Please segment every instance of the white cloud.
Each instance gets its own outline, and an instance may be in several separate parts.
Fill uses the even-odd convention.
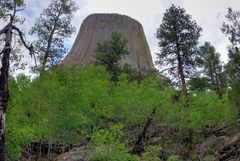
[[[200,39],[201,44],[205,41],[210,41],[215,47],[217,51],[221,53],[221,57],[224,62],[228,61],[227,60],[227,44],[229,44],[227,39],[221,31],[220,29],[222,26],[222,22],[226,21],[225,16],[227,13],[227,7],[231,7],[235,10],[239,10],[240,2],[240,0],[210,0],[212,1],[206,0],[197,1],[193,0],[184,0],[182,4],[182,8],[183,7],[186,9],[187,13],[191,14],[192,16],[203,29],[202,33],[202,37]]]

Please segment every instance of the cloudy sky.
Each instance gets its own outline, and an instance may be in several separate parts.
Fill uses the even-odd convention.
[[[193,20],[196,20],[199,26],[203,27],[202,35],[200,39],[201,44],[205,41],[210,41],[215,47],[217,51],[221,53],[221,57],[224,62],[228,61],[227,60],[227,52],[226,47],[229,43],[227,38],[223,35],[220,29],[222,24],[225,20],[225,16],[227,12],[227,8],[231,7],[235,10],[240,10],[240,0],[76,0],[78,5],[79,9],[74,15],[72,23],[79,30],[80,26],[82,22],[89,14],[96,13],[117,13],[127,15],[139,21],[143,26],[152,54],[153,58],[155,57],[155,52],[158,51],[157,44],[157,39],[155,38],[155,34],[156,30],[161,23],[164,12],[173,4],[180,6],[186,9],[186,12],[192,16]],[[26,5],[26,9],[24,13],[23,13],[26,18],[26,21],[22,27],[26,30],[33,25],[35,20],[39,15],[42,10],[47,7],[51,0],[25,0]],[[77,32],[72,37],[67,43],[69,47],[72,45],[77,35]],[[0,24],[1,27],[4,24]]]

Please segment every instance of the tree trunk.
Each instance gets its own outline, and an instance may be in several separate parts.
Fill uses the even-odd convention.
[[[44,54],[43,61],[40,67],[41,68],[40,71],[40,76],[45,70],[46,66],[48,58],[49,58],[50,52],[52,41],[56,26],[56,21],[55,24],[52,31],[51,31],[48,41],[47,45],[47,49],[45,53]]]
[[[189,95],[187,91],[186,81],[185,80],[184,69],[183,62],[181,57],[179,48],[180,48],[179,44],[177,43],[176,42],[177,52],[178,68],[178,70],[180,77],[182,85],[182,93],[184,97],[184,106],[186,109],[189,108],[190,104],[189,97]],[[190,150],[190,151],[192,150],[193,138],[193,129],[191,128],[189,129],[188,130],[188,142]]]
[[[184,96],[184,107],[187,108],[189,107],[189,96],[187,90],[186,82],[185,79],[183,63],[181,57],[179,49],[179,45],[177,43],[177,52],[178,68],[178,72],[181,80],[182,86],[182,93]]]
[[[2,64],[0,78],[0,159],[1,161],[5,161],[5,115],[8,104],[9,96],[8,85],[9,67],[9,60],[11,51],[12,33],[12,28],[10,24],[6,34],[6,36],[5,45],[2,53],[3,55],[2,60]]]
[[[47,61],[50,55],[50,51],[52,43],[52,41],[55,31],[57,27],[58,20],[60,16],[62,9],[61,9],[58,13],[57,18],[54,20],[54,24],[53,28],[50,33],[47,44],[47,49],[45,53],[44,52],[44,56],[40,71],[40,76],[42,71],[43,72],[44,72],[46,67]],[[62,4],[61,7],[62,8]]]

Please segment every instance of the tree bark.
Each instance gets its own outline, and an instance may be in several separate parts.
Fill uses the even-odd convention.
[[[2,60],[2,64],[0,78],[0,159],[1,161],[5,161],[5,115],[8,104],[9,96],[8,84],[9,68],[9,62],[11,50],[12,34],[12,27],[10,23],[6,35],[5,45],[2,52],[3,55]]]
[[[40,71],[40,76],[42,71],[43,72],[44,72],[46,67],[47,61],[50,55],[50,51],[52,43],[52,40],[55,32],[57,28],[58,23],[60,15],[61,15],[63,10],[62,11],[62,6],[61,4],[61,9],[59,11],[57,16],[54,20],[54,24],[52,30],[51,30],[49,38],[48,37],[47,47],[43,60]]]
[[[10,60],[10,56],[12,48],[11,44],[12,44],[13,29],[19,33],[20,40],[24,46],[25,47],[30,51],[30,55],[35,57],[33,53],[33,48],[32,46],[28,46],[25,41],[24,41],[22,32],[15,25],[14,27],[14,22],[16,14],[16,12],[21,11],[21,9],[17,9],[16,3],[12,2],[14,6],[13,8],[13,12],[12,14],[8,14],[6,15],[10,16],[10,20],[8,24],[1,30],[0,31],[0,35],[5,34],[5,40],[4,38],[5,44],[3,49],[0,53],[2,56],[1,62],[2,64],[0,71],[0,121],[0,161],[5,161],[5,116],[8,104],[9,98],[8,80],[9,74]]]
[[[182,93],[184,97],[184,107],[187,108],[189,107],[189,96],[187,90],[187,88],[185,79],[184,70],[183,63],[181,57],[179,49],[177,53],[178,66],[178,70],[182,85]]]
[[[178,70],[180,78],[182,85],[182,93],[184,97],[184,106],[187,110],[189,108],[190,104],[189,95],[187,89],[185,78],[184,70],[184,66],[180,52],[180,45],[178,41],[178,39],[176,39],[176,48],[177,52],[176,50],[178,65]],[[188,130],[188,142],[190,150],[190,151],[192,150],[193,138],[193,129],[191,128],[189,129]]]

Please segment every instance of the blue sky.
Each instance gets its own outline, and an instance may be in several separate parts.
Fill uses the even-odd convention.
[[[227,62],[227,52],[226,48],[229,43],[227,39],[221,31],[220,28],[225,20],[225,16],[227,12],[227,8],[231,7],[236,10],[240,10],[240,0],[76,0],[78,5],[79,9],[74,15],[72,22],[78,31],[82,22],[89,14],[96,13],[117,13],[127,15],[139,21],[143,26],[145,33],[153,58],[155,57],[155,54],[158,50],[157,44],[157,40],[155,36],[156,30],[161,23],[164,11],[168,8],[173,4],[178,5],[186,9],[186,12],[191,15],[193,19],[197,21],[198,25],[202,27],[203,29],[202,35],[200,39],[200,44],[202,44],[206,41],[210,41],[214,45],[216,49],[221,55],[222,61]],[[26,21],[22,27],[26,31],[31,27],[36,19],[40,15],[41,11],[49,5],[50,0],[25,0],[26,6],[27,8],[23,15],[26,19]],[[78,33],[75,33],[66,43],[67,47],[71,47]],[[1,27],[5,24],[1,23],[0,26]],[[34,37],[31,37],[30,40],[34,39]]]

